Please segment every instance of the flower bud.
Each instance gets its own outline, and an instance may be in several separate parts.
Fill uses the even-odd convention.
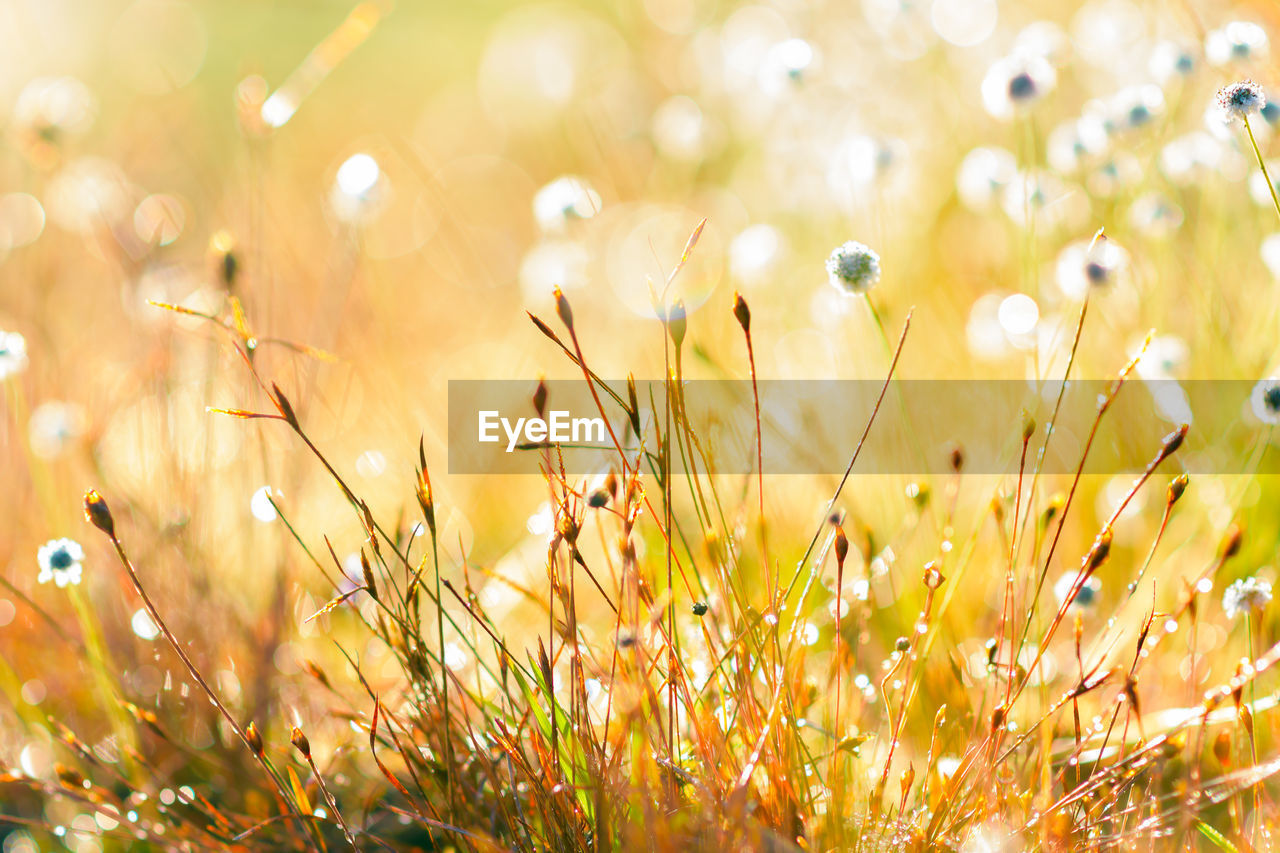
[[[308,760],[311,758],[311,752],[309,742],[306,736],[298,727],[294,726],[291,731],[290,743]]]
[[[554,290],[554,295],[556,303],[556,311],[563,324],[572,332],[573,330],[573,318],[571,309],[568,301],[561,289],[557,286]]]
[[[254,722],[250,722],[246,728],[245,733],[245,738],[254,754],[259,757],[263,755],[264,751],[264,745],[260,734]]]
[[[677,299],[667,313],[667,327],[672,340],[678,350],[682,344],[687,332],[687,312],[683,300]]]
[[[105,500],[96,490],[89,490],[84,497],[84,510],[86,519],[109,537],[114,540],[115,538],[113,517]]]
[[[733,314],[745,332],[749,334],[751,317],[749,308],[745,300],[740,293],[735,292],[735,296],[733,310]]]

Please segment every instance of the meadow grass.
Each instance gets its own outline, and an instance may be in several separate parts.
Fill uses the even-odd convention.
[[[1231,428],[1214,446],[1166,399],[1148,407],[1159,432],[1136,470],[1097,474],[1093,458],[1138,431],[1119,407],[1160,380],[1261,378],[1276,368],[1277,246],[1265,38],[1275,10],[1186,6],[1178,13],[1096,2],[1053,24],[1002,7],[1000,27],[969,43],[989,4],[963,4],[973,21],[876,7],[821,12],[885,65],[870,64],[836,29],[807,38],[788,3],[692,13],[649,1],[626,13],[578,6],[444,13],[361,2],[307,36],[295,64],[238,79],[234,100],[236,164],[194,151],[190,166],[154,139],[182,132],[157,116],[225,92],[226,63],[192,69],[153,32],[139,43],[160,72],[113,59],[136,77],[132,97],[101,95],[103,133],[90,132],[89,86],[62,78],[32,82],[13,106],[3,163],[0,370],[6,535],[0,545],[0,835],[5,853],[70,850],[1269,850],[1277,830],[1277,638],[1271,601],[1279,495],[1268,465],[1280,394],[1263,380],[1250,399],[1223,400]],[[608,430],[599,469],[579,474],[554,443],[525,447],[537,477],[450,475],[443,387],[449,378],[529,378],[528,416],[554,405],[540,376],[580,380]],[[1008,472],[975,471],[964,446],[923,446],[895,378],[1025,378],[1037,407],[987,425],[991,445],[1009,449]],[[828,475],[772,474],[765,435],[793,415],[762,403],[763,379],[872,378],[876,403],[832,445],[813,443]],[[459,43],[438,47],[477,78],[430,99],[425,131],[364,104],[358,83],[390,83],[360,57],[381,39],[403,72],[409,32],[450,23]],[[690,379],[749,379],[751,471],[724,471],[717,434],[695,419]],[[865,475],[869,438],[897,428],[921,471]],[[1068,425],[1071,381],[1106,378],[1080,430]],[[196,7],[216,31],[235,15],[177,3],[168,36],[182,49]],[[1136,15],[1150,31],[1110,49],[1091,44],[1130,30]],[[914,111],[868,131],[876,106]],[[1059,471],[1052,450],[1070,437],[1079,454]]]

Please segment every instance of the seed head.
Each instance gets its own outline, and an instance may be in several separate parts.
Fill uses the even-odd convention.
[[[747,303],[740,293],[735,293],[733,312],[735,317],[745,332],[749,333],[751,316]]]
[[[879,281],[881,273],[880,259],[878,254],[862,243],[854,241],[848,241],[832,251],[826,262],[826,267],[831,285],[842,292],[853,294],[866,292]]]
[[[375,601],[378,600],[378,594],[372,567],[363,549],[360,549],[360,559],[363,578],[367,592]]]
[[[544,418],[548,396],[548,389],[544,378],[540,378],[533,395],[532,400],[534,408],[540,418]]]
[[[113,517],[105,500],[96,490],[89,490],[84,497],[84,511],[87,520],[114,541],[115,537]]]
[[[563,293],[559,286],[554,288],[554,296],[556,304],[556,311],[563,324],[572,332],[573,330],[573,317],[569,302]]]
[[[1025,408],[1022,412],[1022,438],[1024,442],[1029,442],[1034,435],[1037,426],[1034,417]]]
[[[687,312],[683,300],[677,299],[667,313],[667,326],[673,342],[678,351],[687,333]]]
[[[836,526],[835,551],[838,563],[842,567],[846,559],[849,547],[848,539],[842,527]]]
[[[294,726],[291,731],[290,742],[307,759],[311,759],[311,752],[309,742],[306,736],[298,727]]]
[[[1222,541],[1220,548],[1220,555],[1222,560],[1230,559],[1238,554],[1242,543],[1243,531],[1239,525],[1233,523],[1229,528]]]
[[[245,736],[251,749],[256,756],[261,756],[264,751],[264,745],[260,734],[254,722],[250,722],[246,728],[245,732]]]

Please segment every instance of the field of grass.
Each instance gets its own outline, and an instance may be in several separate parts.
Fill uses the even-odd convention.
[[[0,7],[0,852],[170,850],[779,851],[1272,850],[1280,833],[1280,624],[1270,598],[1280,562],[1280,451],[1280,198],[1280,7],[1270,0],[901,0],[577,0],[525,2],[154,0],[42,3]],[[463,473],[456,380],[521,381],[520,418],[545,413],[576,382],[576,415],[608,421],[594,456],[546,442],[518,450],[523,473]],[[804,380],[854,380],[873,405],[779,403]],[[697,379],[740,390],[746,409],[699,408]],[[906,380],[971,382],[930,409]],[[1022,394],[1017,415],[985,402],[993,386]],[[886,460],[885,439],[910,451]]]

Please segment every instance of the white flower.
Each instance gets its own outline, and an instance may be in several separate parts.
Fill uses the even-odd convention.
[[[1083,297],[1090,288],[1101,288],[1112,284],[1118,280],[1127,267],[1128,255],[1124,249],[1105,237],[1101,237],[1095,241],[1083,241],[1070,245],[1060,253],[1057,265],[1057,283],[1064,294],[1073,298]]]
[[[1272,600],[1272,588],[1269,582],[1252,577],[1234,581],[1225,591],[1222,602],[1224,611],[1229,619],[1235,619],[1242,615],[1261,612]]]
[[[1096,603],[1101,587],[1101,581],[1095,577],[1089,577],[1080,587],[1074,598],[1070,600],[1069,607],[1081,609],[1091,609]],[[1080,583],[1080,573],[1073,571],[1063,574],[1055,584],[1053,592],[1060,603],[1066,602],[1076,584]]]
[[[21,334],[14,332],[7,332],[0,330],[0,381],[25,369],[28,363],[25,340]]]
[[[1150,380],[1165,380],[1174,378],[1186,364],[1188,357],[1188,347],[1182,339],[1174,335],[1163,335],[1152,338],[1137,361],[1136,370],[1140,377]],[[1138,355],[1139,347],[1131,347],[1133,355]]]
[[[1131,226],[1151,237],[1167,237],[1181,225],[1184,217],[1181,208],[1174,202],[1161,194],[1152,192],[1136,198],[1130,208],[1128,219]]]
[[[595,215],[601,208],[601,198],[586,180],[578,176],[566,175],[554,180],[538,190],[533,199],[533,212],[539,225],[545,232],[557,232],[564,229],[569,221],[587,219]]]
[[[1210,32],[1206,38],[1205,48],[1206,56],[1211,64],[1221,66],[1233,61],[1245,61],[1255,58],[1264,58],[1268,50],[1268,40],[1265,30],[1256,23],[1245,21],[1235,21],[1229,23],[1221,29]]]
[[[1054,68],[1044,56],[1028,51],[1021,51],[997,61],[991,66],[983,80],[981,88],[982,100],[987,111],[995,118],[1008,119],[1055,88],[1057,78]]]
[[[1179,77],[1188,77],[1195,69],[1197,61],[1193,48],[1176,41],[1164,41],[1157,44],[1153,50],[1149,62],[1149,70],[1155,79],[1161,83],[1167,83]]]
[[[1148,124],[1163,114],[1165,107],[1165,97],[1160,87],[1153,84],[1125,87],[1107,102],[1107,109],[1112,129],[1120,131],[1137,129]]]
[[[1280,379],[1272,377],[1260,381],[1254,386],[1250,398],[1251,408],[1255,415],[1264,423],[1272,425],[1280,423]]]
[[[1107,127],[1099,114],[1086,114],[1080,118],[1057,126],[1049,135],[1047,146],[1047,154],[1051,166],[1063,174],[1074,172],[1084,163],[1097,160],[1105,153],[1108,145]]]
[[[330,195],[330,202],[334,215],[343,222],[355,224],[373,219],[387,198],[388,184],[377,161],[368,153],[356,153],[345,160],[337,169]]]
[[[85,558],[82,548],[76,541],[64,538],[50,541],[39,548],[37,558],[40,570],[37,580],[41,585],[52,580],[59,588],[80,584],[82,572],[81,561]]]
[[[1267,102],[1261,86],[1251,80],[1246,79],[1231,84],[1220,89],[1217,95],[1217,107],[1225,118],[1245,120],[1250,114],[1260,112]]]
[[[43,138],[53,140],[64,134],[80,134],[91,124],[96,108],[94,96],[82,82],[72,77],[40,77],[31,80],[20,92],[13,109],[13,119],[16,126],[26,129]]]
[[[988,209],[1003,191],[1018,175],[1017,164],[1014,155],[1005,149],[997,147],[980,147],[972,150],[965,156],[958,169],[956,180],[958,193],[962,202],[971,209],[979,211]]]
[[[41,458],[50,459],[59,455],[84,432],[85,417],[83,408],[76,404],[58,401],[48,401],[40,405],[33,411],[29,421],[28,432],[29,443],[34,453]]]
[[[881,274],[880,258],[876,253],[864,244],[854,241],[849,241],[832,251],[826,262],[826,267],[831,285],[842,292],[853,294],[867,291],[878,282]]]

